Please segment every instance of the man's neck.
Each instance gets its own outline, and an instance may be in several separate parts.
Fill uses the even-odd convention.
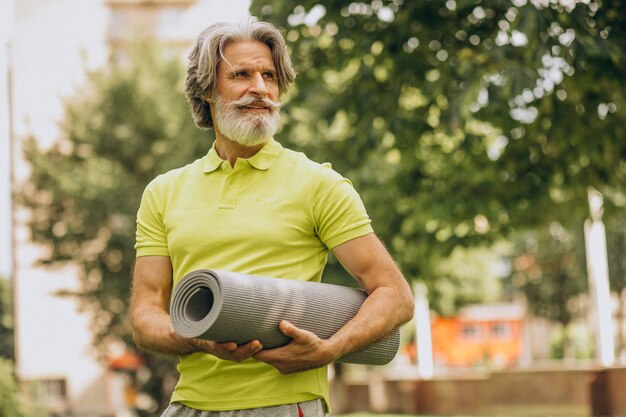
[[[215,147],[218,155],[221,158],[228,161],[232,168],[234,167],[237,159],[240,158],[245,159],[253,156],[266,144],[264,143],[251,147],[244,146],[233,141],[216,132],[216,140]]]

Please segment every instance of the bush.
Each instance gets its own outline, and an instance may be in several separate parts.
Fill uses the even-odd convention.
[[[4,358],[0,358],[0,417],[41,417],[47,414],[42,410],[34,407],[33,402],[24,397],[20,391],[19,386],[14,373],[14,363]]]

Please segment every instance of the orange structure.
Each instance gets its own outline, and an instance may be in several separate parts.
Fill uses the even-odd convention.
[[[508,366],[517,362],[522,353],[523,339],[523,321],[525,312],[522,306],[512,304],[500,304],[496,305],[479,305],[469,306],[461,310],[457,316],[451,317],[433,317],[431,324],[433,356],[436,364],[441,366],[456,367],[464,367],[487,364],[491,366],[500,367]]]

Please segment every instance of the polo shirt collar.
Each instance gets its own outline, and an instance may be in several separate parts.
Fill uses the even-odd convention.
[[[246,160],[253,167],[260,170],[268,170],[278,158],[284,149],[281,144],[276,141],[272,138],[254,155]],[[203,171],[206,173],[212,172],[219,168],[224,161],[224,160],[220,158],[215,148],[215,141],[210,150],[204,159],[204,167]]]
[[[254,155],[248,159],[249,164],[257,169],[261,170],[265,170],[269,169],[278,158],[282,152],[283,148],[281,144],[276,141],[272,138]]]
[[[203,158],[203,166],[204,164],[203,172],[206,173],[212,172],[219,168],[224,161],[220,158],[215,149],[215,144],[214,142],[208,154]]]

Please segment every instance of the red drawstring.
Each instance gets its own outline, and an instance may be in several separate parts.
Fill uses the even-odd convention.
[[[304,413],[303,412],[299,406],[300,405],[297,405],[298,415],[300,417],[304,417]]]

